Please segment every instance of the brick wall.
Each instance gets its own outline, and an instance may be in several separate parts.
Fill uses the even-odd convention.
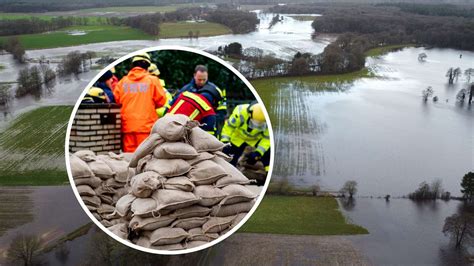
[[[120,109],[121,105],[115,104],[81,104],[74,119],[70,134],[69,151],[74,152],[80,150],[91,150],[99,154],[105,154],[111,151],[118,154],[121,148],[121,128]]]

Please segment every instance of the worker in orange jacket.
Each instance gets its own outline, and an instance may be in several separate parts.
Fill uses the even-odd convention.
[[[198,121],[202,124],[201,128],[211,134],[216,135],[216,113],[214,110],[219,104],[223,97],[222,91],[218,88],[209,86],[196,92],[185,91],[179,95],[174,104],[170,108],[168,113],[173,114],[183,114],[187,116],[192,120]]]
[[[114,89],[114,96],[117,103],[122,104],[121,110],[122,134],[122,148],[123,152],[134,152],[138,146],[144,139],[148,137],[152,127],[158,118],[155,110],[167,103],[165,92],[158,80],[150,76],[148,69],[151,63],[150,56],[146,53],[135,56],[132,60],[132,64],[133,68],[129,71],[127,75],[122,78]]]

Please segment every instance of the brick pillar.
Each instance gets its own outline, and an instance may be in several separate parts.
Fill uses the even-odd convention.
[[[80,150],[89,150],[93,151],[97,154],[106,154],[111,151],[118,154],[121,148],[121,120],[120,111],[121,105],[117,104],[81,104],[78,109],[74,119],[70,134],[69,151],[74,152]]]

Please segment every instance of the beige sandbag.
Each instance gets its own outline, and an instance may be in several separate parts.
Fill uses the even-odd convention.
[[[244,175],[236,168],[231,164],[224,159],[218,156],[217,156],[211,160],[223,168],[228,175],[224,178],[223,179],[216,182],[216,186],[219,187],[225,186],[231,184],[246,184],[250,183],[250,182],[246,176]]]
[[[201,246],[208,243],[207,241],[190,241],[185,244],[186,249],[197,247]]]
[[[116,191],[112,197],[114,203],[115,203],[122,197],[129,193],[129,188],[127,187],[124,187],[116,189]]]
[[[162,227],[164,228],[159,228],[153,231],[150,236],[150,242],[155,246],[162,245],[175,244],[180,242],[185,239],[188,235],[186,231],[181,228]]]
[[[198,156],[192,159],[186,161],[192,166],[193,166],[203,161],[208,160],[209,160],[215,157],[215,155],[207,152],[200,152]]]
[[[97,211],[101,216],[105,216],[104,215],[113,213],[115,211],[115,207],[112,206],[107,204],[102,204],[98,207],[100,208],[97,208]]]
[[[127,162],[122,159],[115,159],[120,157],[112,152],[113,156],[109,155],[98,155],[97,158],[105,162],[115,174],[114,178],[119,182],[125,183],[130,173],[129,174],[129,169],[128,162]]]
[[[133,152],[124,152],[120,154],[125,161],[130,162],[133,156]]]
[[[161,185],[159,180],[160,176],[156,172],[148,171],[149,172],[144,172],[133,177],[132,178],[130,182],[131,190],[132,194],[137,197],[141,198],[145,198],[150,197],[151,194]]]
[[[246,212],[250,211],[253,206],[255,202],[255,200],[251,200],[253,201],[243,202],[237,203],[229,205],[217,205],[213,207],[210,216],[215,216],[222,217],[235,215],[239,213]]]
[[[257,197],[257,195],[256,195],[249,190],[244,186],[237,184],[230,184],[230,185],[223,187],[222,190],[223,191],[229,195],[227,197],[222,200],[221,205],[227,205],[241,202],[250,201]]]
[[[151,155],[147,155],[139,160],[135,169],[136,174],[137,174],[141,173],[145,171],[145,168],[148,162],[150,162],[152,160],[153,156],[150,154]]]
[[[190,121],[189,117],[185,115],[179,114],[166,114],[165,116],[157,120],[153,126],[151,133],[158,133],[164,139],[169,142],[173,142],[177,141],[184,140],[186,135],[186,131],[190,128],[188,125]]]
[[[94,161],[96,158],[96,156],[94,152],[89,150],[81,150],[74,153],[74,155],[78,157],[85,162],[87,162]]]
[[[158,203],[156,210],[166,209],[169,210],[174,210],[184,208],[192,205],[198,202],[199,198],[192,193],[178,190],[158,189],[152,194],[152,198],[154,198]]]
[[[202,206],[213,206],[220,202],[222,200],[228,195],[220,189],[212,186],[210,185],[202,185],[200,186],[196,186],[193,192],[199,199],[201,200],[197,203]]]
[[[94,174],[94,175],[103,179],[113,178],[115,174],[109,166],[103,161],[99,159],[94,160],[96,161],[91,161],[87,163]]]
[[[186,240],[189,241],[202,241],[209,242],[214,240],[218,238],[219,236],[219,234],[215,233],[209,233],[205,234],[200,226],[196,228],[190,229],[188,232],[189,235]]]
[[[137,167],[138,163],[139,160],[147,155],[151,154],[155,148],[157,146],[164,142],[164,140],[160,135],[155,133],[156,134],[150,134],[137,148],[133,154],[129,161],[129,167],[133,168]]]
[[[183,228],[184,230],[188,230],[194,228],[202,226],[205,222],[206,223],[209,218],[207,217],[190,217],[192,218],[179,219],[173,222],[170,227],[174,227]]]
[[[95,207],[99,207],[99,206],[101,203],[101,201],[99,197],[95,196],[89,197],[91,196],[81,196],[81,198],[86,205],[94,206]]]
[[[171,224],[175,219],[174,217],[167,215],[162,215],[164,216],[154,217],[145,218],[138,216],[134,216],[130,221],[129,226],[132,230],[137,231],[151,231],[155,230],[159,228],[165,227]]]
[[[128,237],[128,231],[126,223],[121,223],[117,224],[107,228],[109,230],[116,235],[123,239],[127,239]]]
[[[154,246],[150,246],[150,248],[160,250],[174,251],[175,250],[181,250],[183,249],[183,245],[179,243],[175,244],[164,245]]]
[[[136,243],[138,245],[146,248],[150,248],[151,247],[151,243],[148,237],[144,236],[140,236]]]
[[[101,223],[106,227],[110,227],[112,226],[120,223],[122,222],[124,222],[118,219],[113,219],[115,220],[102,220]]]
[[[86,208],[87,207],[89,211],[94,212],[96,212],[97,208],[97,206],[91,206],[86,204]]]
[[[95,213],[92,213],[95,219],[100,220],[101,220],[101,218],[98,214],[94,212]]]
[[[131,208],[132,204],[135,200],[136,198],[135,196],[131,194],[127,194],[119,199],[116,204],[115,208],[117,213],[121,216],[126,216],[129,211]]]
[[[164,188],[167,189],[180,190],[189,192],[193,191],[195,186],[194,185],[186,176],[182,176],[178,177],[175,177],[167,179],[164,183]]]
[[[74,179],[81,178],[87,178],[93,176],[94,176],[94,174],[86,162],[85,162],[78,157],[74,155],[70,155],[70,164],[71,172],[73,176]]]
[[[101,200],[101,202],[106,204],[111,205],[114,203],[112,197],[112,196],[104,194],[103,195],[99,195],[99,197]]]
[[[112,195],[116,193],[116,190],[112,187],[108,186],[104,184],[102,184],[102,185],[98,187],[94,190],[97,195],[103,195],[105,194]]]
[[[146,165],[144,169],[146,171],[153,171],[165,177],[173,177],[185,175],[187,173],[191,170],[191,166],[185,160],[179,159],[160,159],[152,158]]]
[[[131,210],[134,216],[139,215],[139,216],[144,215],[148,215],[153,214],[154,211],[157,210],[157,203],[155,199],[151,198],[137,198],[132,202],[131,209]]]
[[[230,217],[212,217],[202,226],[204,234],[205,233],[218,233],[226,229],[231,226],[232,220],[236,217],[232,216],[228,216]]]
[[[228,155],[221,151],[217,151],[212,153],[215,155],[216,155],[216,156],[221,158],[228,162],[230,162],[231,161],[233,157]]]
[[[234,219],[232,220],[231,227],[232,228],[238,225],[248,213],[246,212],[244,213],[240,213],[234,216]]]
[[[81,185],[76,187],[80,196],[89,196],[91,197],[96,195],[96,194],[93,189],[89,186],[85,185]]]
[[[206,160],[208,161],[203,161],[197,164],[191,169],[187,175],[192,182],[197,185],[207,185],[212,184],[221,178],[227,175],[227,174],[223,168],[210,160]]]
[[[89,176],[91,177],[79,178],[74,179],[74,182],[76,186],[85,185],[87,185],[93,188],[96,188],[100,186],[102,182],[103,181],[99,178],[94,176]]]
[[[105,181],[103,184],[108,187],[116,189],[123,188],[125,185],[125,183],[117,182],[114,178],[110,178],[106,180]]]
[[[115,219],[119,219],[123,217],[116,211],[113,212],[109,214],[105,214],[101,216],[105,217],[103,218],[109,220]]]
[[[160,159],[182,159],[187,160],[195,158],[200,154],[194,149],[194,147],[186,143],[180,142],[166,142],[154,148],[153,157]]]
[[[262,193],[263,187],[264,186],[250,185],[245,185],[246,188],[250,190],[250,191],[256,195],[260,195]]]
[[[206,216],[210,213],[211,209],[210,208],[197,205],[193,205],[185,208],[179,209],[170,214],[170,216],[181,219],[193,217],[202,217]]]
[[[196,127],[191,130],[190,137],[190,141],[192,146],[199,152],[209,152],[221,151],[225,146],[225,144],[219,141],[217,138],[198,127]]]

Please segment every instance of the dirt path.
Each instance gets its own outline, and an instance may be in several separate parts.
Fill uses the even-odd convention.
[[[242,233],[237,233],[222,242],[211,249],[205,264],[220,265],[328,265],[372,265],[356,247],[349,240],[342,236],[309,236],[287,235]]]

